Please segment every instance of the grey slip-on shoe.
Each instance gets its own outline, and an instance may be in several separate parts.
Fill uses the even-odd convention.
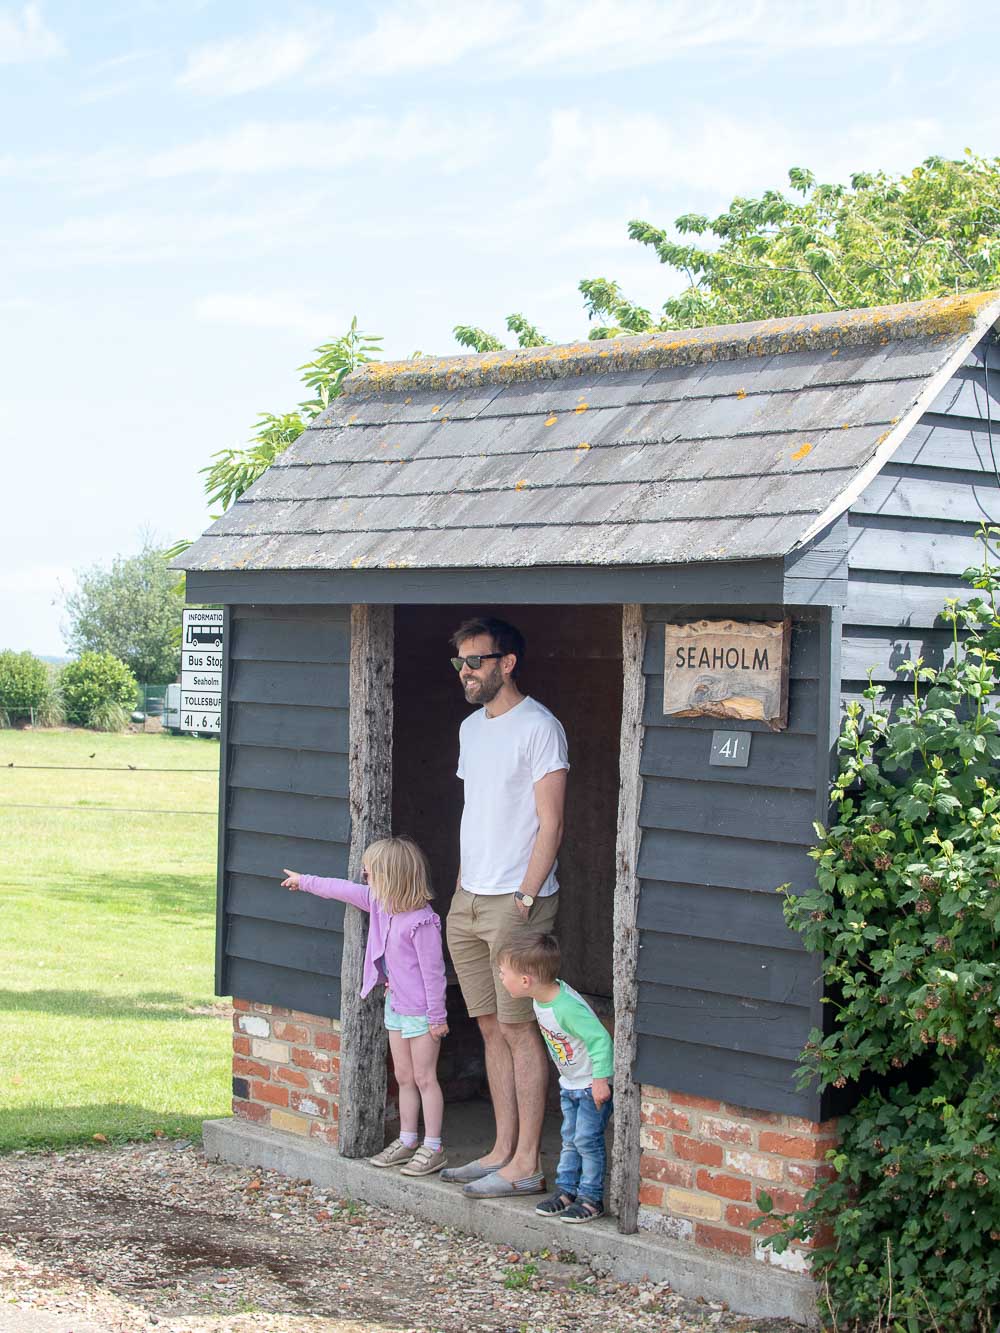
[[[457,1183],[465,1185],[485,1178],[506,1165],[510,1157],[505,1162],[490,1166],[485,1166],[476,1160],[461,1166],[449,1167],[441,1172],[440,1177],[443,1181],[450,1183]]]
[[[498,1198],[536,1194],[545,1190],[545,1179],[542,1173],[538,1172],[528,1177],[513,1181],[509,1181],[498,1174],[497,1169],[487,1175],[466,1185],[463,1190],[464,1196],[472,1198]]]

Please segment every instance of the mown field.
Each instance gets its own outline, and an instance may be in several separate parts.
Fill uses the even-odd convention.
[[[0,731],[0,1151],[90,1142],[96,1133],[113,1142],[159,1135],[198,1138],[203,1118],[228,1113],[231,1026],[226,1007],[213,996],[214,914],[218,745],[215,741],[159,735],[107,735],[79,730],[27,731]]]

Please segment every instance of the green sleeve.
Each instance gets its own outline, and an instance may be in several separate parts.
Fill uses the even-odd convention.
[[[553,1008],[559,1023],[571,1034],[577,1036],[584,1042],[592,1063],[594,1078],[611,1078],[613,1074],[613,1042],[606,1029],[591,1008],[576,1001],[573,997],[561,992]]]

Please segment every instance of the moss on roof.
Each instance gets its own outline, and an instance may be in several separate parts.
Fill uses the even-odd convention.
[[[904,340],[918,337],[954,341],[971,332],[986,308],[993,304],[1000,316],[1000,291],[990,291],[888,306],[693,329],[478,354],[367,363],[345,381],[346,394],[376,396],[399,390],[461,389],[624,371],[713,362],[807,350],[834,349]]]

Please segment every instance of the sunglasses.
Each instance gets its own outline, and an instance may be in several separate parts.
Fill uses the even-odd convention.
[[[456,656],[450,659],[451,663],[456,671],[460,672],[464,665],[475,671],[480,669],[484,661],[503,657],[507,654],[499,652],[469,655],[465,657]]]

